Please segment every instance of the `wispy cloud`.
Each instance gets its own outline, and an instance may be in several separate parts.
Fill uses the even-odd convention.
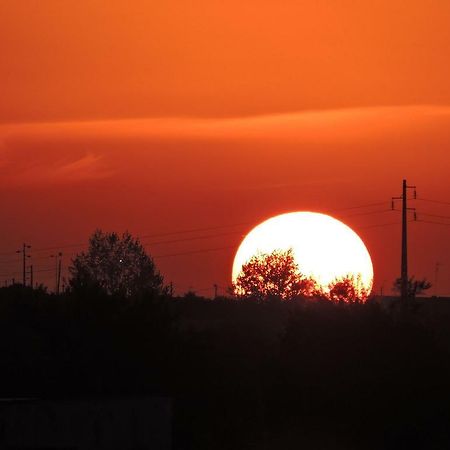
[[[112,171],[109,171],[101,167],[102,156],[91,154],[87,154],[87,155],[79,159],[57,167],[54,172],[57,178],[68,179],[81,179],[104,178],[112,174]]]
[[[104,156],[91,154],[86,154],[78,158],[67,161],[67,159],[54,162],[50,161],[45,157],[41,162],[38,158],[30,161],[21,158],[20,152],[11,154],[7,161],[3,161],[3,168],[0,160],[0,168],[3,172],[2,185],[19,185],[63,183],[70,183],[107,178],[114,173],[105,167],[102,162]]]
[[[436,123],[448,123],[450,119],[450,106],[418,106],[373,107],[301,112],[260,116],[219,119],[161,118],[9,124],[0,126],[0,170],[2,184],[59,183],[74,183],[111,177],[122,170],[133,165],[143,171],[145,165],[154,170],[156,156],[171,150],[160,146],[166,143],[179,144],[177,148],[183,150],[193,143],[199,148],[205,148],[209,152],[219,151],[220,147],[212,144],[225,142],[231,148],[251,149],[255,152],[276,152],[278,148],[292,148],[303,152],[307,158],[317,149],[330,155],[337,151],[345,151],[349,144],[355,145],[405,136],[409,139],[422,129]],[[377,153],[374,145],[365,147],[378,159]],[[182,161],[187,161],[185,154]],[[197,164],[202,167],[202,161]]]
[[[406,125],[416,121],[423,121],[431,118],[450,117],[450,106],[414,105],[411,106],[383,106],[297,112],[255,116],[213,119],[179,118],[151,118],[96,120],[61,122],[30,123],[10,124],[0,126],[0,139],[5,147],[14,147],[21,143],[39,140],[60,139],[82,140],[87,139],[99,140],[112,138],[117,139],[130,139],[134,138],[155,139],[168,138],[172,139],[203,138],[211,139],[238,138],[246,138],[252,139],[272,137],[282,139],[313,137],[320,140],[327,137],[316,132],[326,130],[333,136],[345,133],[356,134],[362,130],[354,125],[365,124],[364,131],[385,131],[393,126]]]

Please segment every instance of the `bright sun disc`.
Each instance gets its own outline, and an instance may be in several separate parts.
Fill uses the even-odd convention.
[[[292,248],[295,261],[303,275],[313,278],[322,289],[327,292],[329,284],[338,279],[349,277],[360,277],[362,288],[370,293],[373,282],[373,267],[370,255],[365,245],[359,236],[349,227],[343,223],[325,214],[309,212],[293,212],[272,217],[258,225],[249,232],[242,242],[235,256],[232,272],[232,279],[234,283],[241,271],[242,266],[254,256],[260,254],[269,254],[276,250],[285,251]]]

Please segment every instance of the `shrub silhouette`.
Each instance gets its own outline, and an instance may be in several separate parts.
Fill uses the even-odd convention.
[[[329,284],[329,293],[325,295],[332,301],[338,303],[365,303],[369,294],[368,290],[364,287],[361,279],[361,275],[353,276],[355,275],[348,275],[341,278],[336,278],[333,282]]]
[[[424,294],[424,292],[432,287],[432,284],[428,280],[424,279],[416,280],[414,276],[408,279],[408,298],[414,298],[418,295]],[[393,288],[394,291],[400,293],[401,291],[401,278],[398,278],[394,281]]]

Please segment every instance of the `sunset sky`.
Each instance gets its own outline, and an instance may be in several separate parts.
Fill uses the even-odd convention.
[[[418,223],[410,223],[410,273],[434,281],[439,262],[438,283],[431,291],[450,296],[450,4],[448,0],[375,1],[325,0],[312,2],[287,0],[130,1],[7,0],[0,3],[0,192],[2,211],[0,226],[0,282],[13,277],[20,279],[20,257],[14,253],[25,242],[31,244],[36,280],[52,285],[52,251],[63,251],[66,265],[96,227],[111,231],[126,231],[140,236],[168,282],[172,280],[178,293],[191,289],[210,296],[214,282],[223,288],[229,285],[234,254],[243,236],[258,223],[278,213],[301,210],[329,213],[351,226],[365,242],[374,261],[375,289],[387,293],[400,270],[400,212],[389,211],[391,197],[400,195],[403,177],[416,186],[419,199],[409,205],[417,208]]]

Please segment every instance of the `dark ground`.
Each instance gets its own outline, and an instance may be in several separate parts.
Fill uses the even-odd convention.
[[[42,291],[14,286],[0,289],[0,396],[52,399],[163,395],[172,398],[174,407],[173,427],[174,449],[283,449],[450,449],[450,304],[442,300],[423,300],[407,311],[376,305],[333,305],[326,302],[301,302],[258,304],[225,299],[207,300],[198,297],[121,299],[109,297],[96,292],[55,297]]]

